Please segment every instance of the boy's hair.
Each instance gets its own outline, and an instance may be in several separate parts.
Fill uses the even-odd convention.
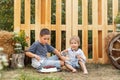
[[[42,30],[41,28],[40,35],[40,36],[49,35],[50,35],[50,33],[49,29],[45,28],[43,28]]]
[[[69,41],[71,43],[72,40],[78,41],[77,42],[80,46],[80,38],[77,36],[72,36]]]

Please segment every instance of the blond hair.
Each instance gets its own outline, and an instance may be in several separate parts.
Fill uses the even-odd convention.
[[[69,41],[70,44],[72,40],[75,40],[80,46],[80,38],[77,36],[72,36]]]

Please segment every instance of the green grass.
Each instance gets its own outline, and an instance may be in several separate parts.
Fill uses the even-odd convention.
[[[29,75],[25,73],[22,73],[18,78],[17,76],[16,80],[64,80],[62,78],[58,77],[53,77],[49,76],[41,78],[36,76]]]

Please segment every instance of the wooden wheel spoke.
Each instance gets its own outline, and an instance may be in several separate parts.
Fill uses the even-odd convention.
[[[113,48],[112,50],[116,51],[120,51],[120,49],[117,49]]]
[[[119,39],[116,41],[120,43],[120,40]]]
[[[110,40],[108,51],[109,49],[108,53],[109,52],[108,54],[110,55],[108,55],[112,63],[116,68],[120,69],[120,34],[116,34],[111,41]]]
[[[116,58],[115,59],[112,55],[111,58],[115,61],[119,60],[120,58],[120,57]]]

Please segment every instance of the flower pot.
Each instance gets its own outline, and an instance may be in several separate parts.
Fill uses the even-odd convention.
[[[24,62],[25,54],[24,53],[14,54],[16,53],[12,54],[11,67],[12,68],[23,68],[24,66]]]

